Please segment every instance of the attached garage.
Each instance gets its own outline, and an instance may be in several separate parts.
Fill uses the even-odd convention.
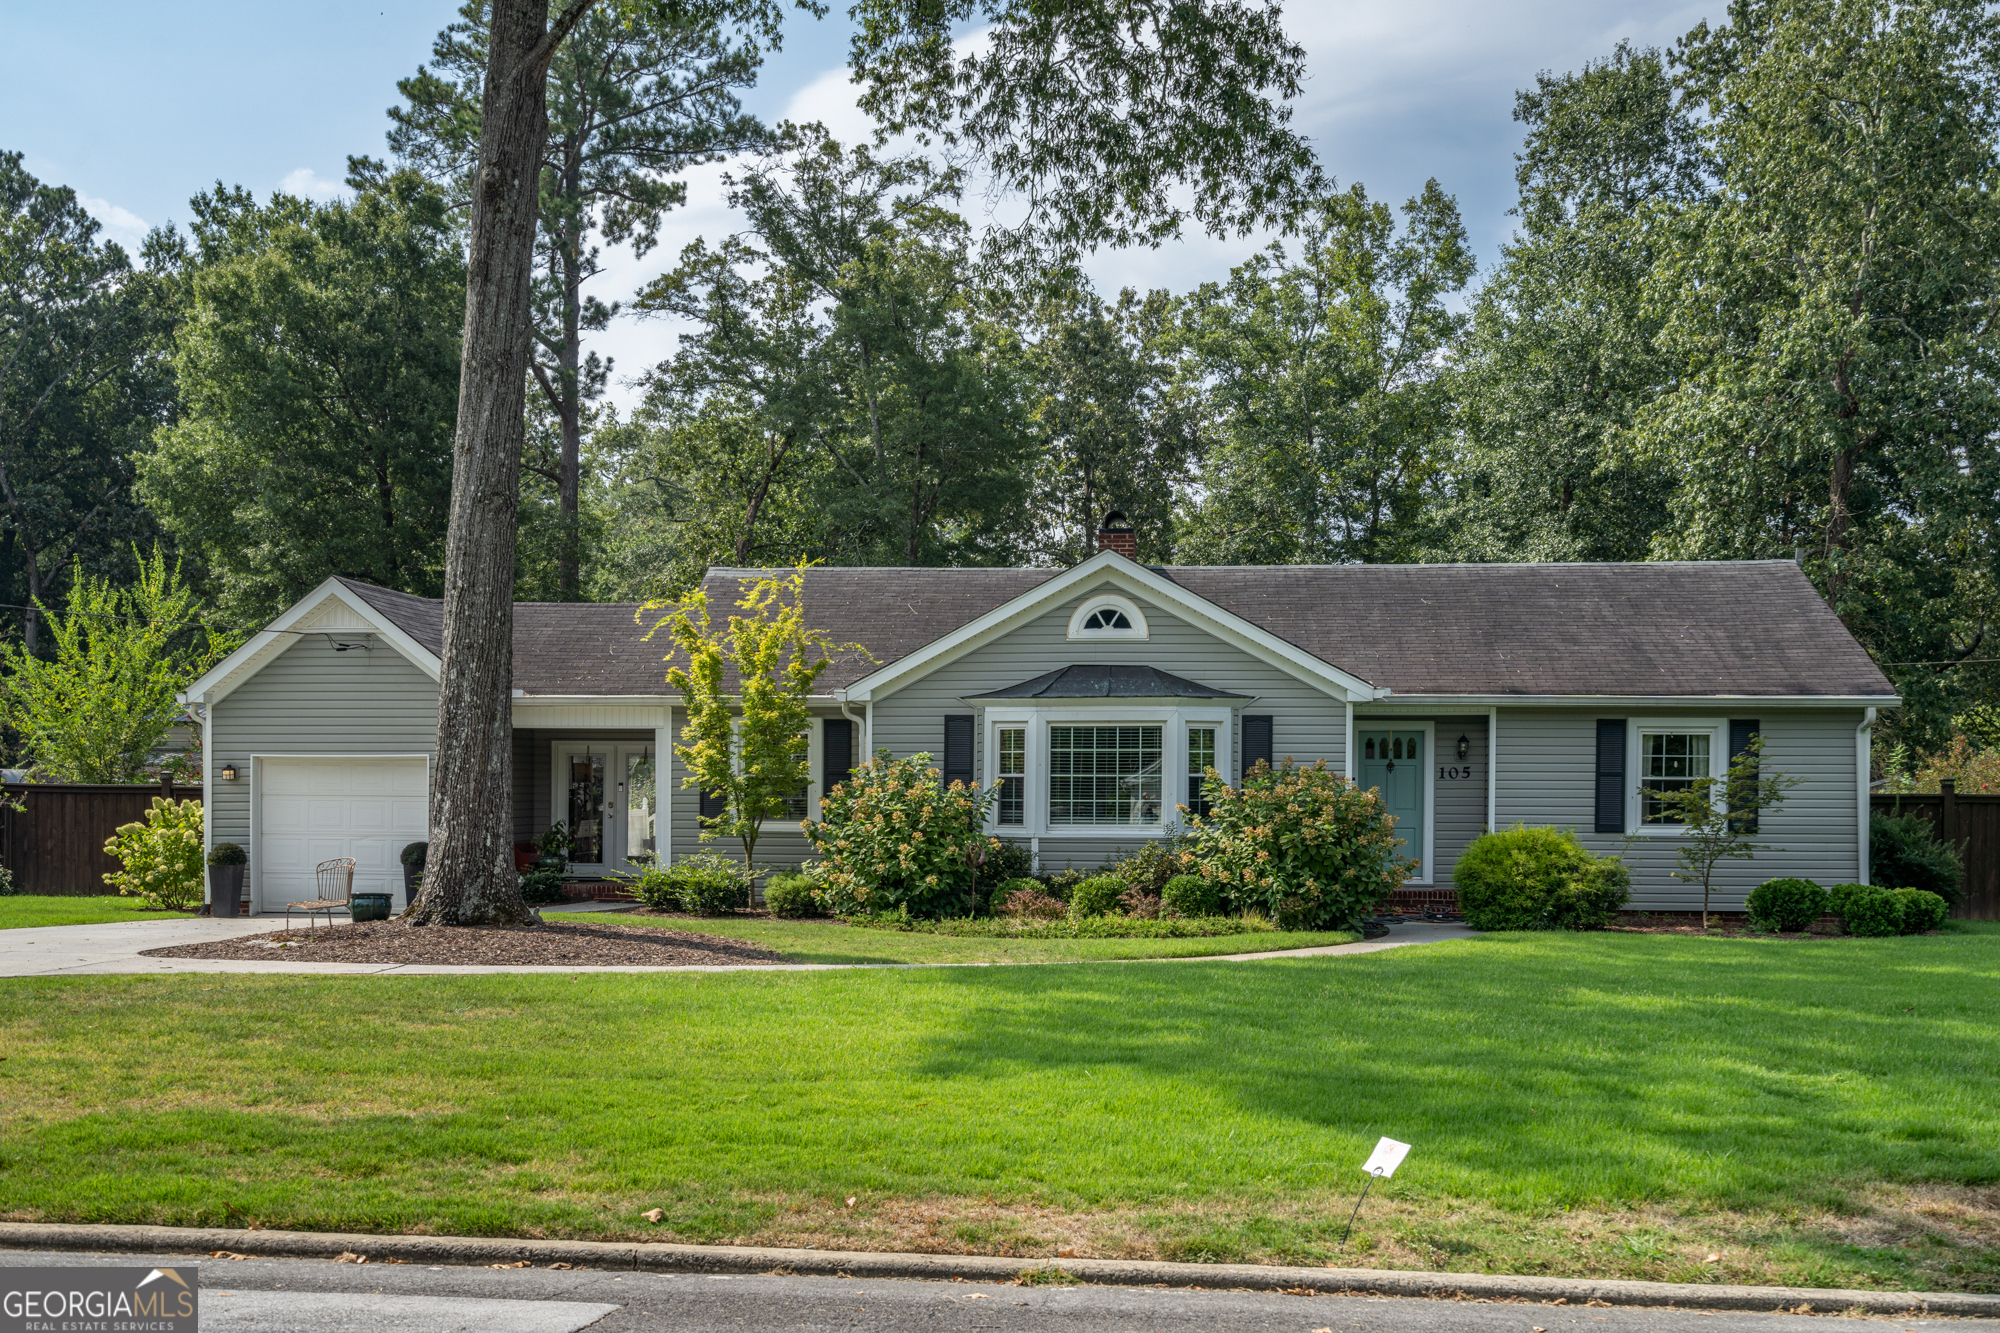
[[[427,840],[428,759],[425,755],[375,756],[255,757],[252,764],[253,801],[251,858],[258,910],[274,910],[286,902],[316,897],[315,866],[323,861],[344,856],[356,859],[354,889],[359,892],[390,892],[399,908],[404,902],[399,854],[405,843]]]

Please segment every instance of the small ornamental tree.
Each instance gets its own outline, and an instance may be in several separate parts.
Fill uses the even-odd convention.
[[[1673,877],[1703,887],[1702,925],[1708,928],[1713,876],[1721,862],[1731,859],[1751,860],[1763,846],[1755,840],[1759,814],[1778,808],[1801,779],[1793,775],[1761,773],[1762,738],[1754,735],[1741,753],[1733,758],[1724,776],[1695,779],[1687,787],[1671,789],[1642,789],[1643,796],[1657,803],[1667,819],[1683,827]]]
[[[743,849],[745,867],[754,867],[754,853],[764,821],[783,814],[787,800],[798,796],[810,783],[807,701],[835,651],[861,651],[854,645],[835,645],[825,633],[807,627],[804,608],[805,563],[786,576],[744,580],[745,590],[725,626],[713,622],[706,593],[698,588],[674,603],[648,602],[639,616],[671,606],[648,634],[665,631],[675,648],[666,680],[681,694],[689,717],[673,750],[688,770],[684,785],[725,802],[721,814],[701,818],[702,838],[737,837]]]
[[[138,560],[138,578],[126,588],[87,575],[78,579],[66,614],[44,608],[54,643],[53,660],[40,658],[13,644],[4,648],[7,678],[0,694],[0,720],[17,733],[39,772],[51,781],[81,783],[125,783],[144,779],[152,751],[180,715],[178,693],[234,647],[230,639],[201,625],[202,602],[158,550]]]
[[[1211,794],[1207,813],[1190,816],[1183,865],[1219,886],[1225,901],[1235,910],[1257,909],[1286,929],[1327,929],[1348,926],[1398,888],[1413,871],[1416,863],[1398,853],[1394,819],[1379,796],[1328,770],[1323,760],[1304,767],[1287,758],[1274,770],[1260,763],[1239,787],[1228,787],[1216,770],[1208,769],[1204,791]]]
[[[944,784],[928,753],[892,760],[884,750],[821,800],[823,818],[804,827],[821,861],[822,903],[837,915],[903,910],[917,916],[937,916],[970,909],[980,865],[1002,845],[983,831],[996,789],[955,782]]]

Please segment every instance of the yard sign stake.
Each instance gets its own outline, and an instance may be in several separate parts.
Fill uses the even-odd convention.
[[[1343,1248],[1351,1234],[1352,1225],[1375,1179],[1392,1177],[1395,1171],[1410,1150],[1410,1145],[1383,1136],[1378,1142],[1373,1152],[1362,1168],[1368,1174],[1363,1189],[1351,1214],[1340,1243]]]

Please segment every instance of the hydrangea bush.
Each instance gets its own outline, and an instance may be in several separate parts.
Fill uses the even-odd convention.
[[[1287,931],[1343,928],[1373,908],[1411,876],[1416,863],[1398,854],[1394,820],[1379,796],[1330,771],[1322,761],[1303,767],[1286,758],[1275,770],[1260,764],[1239,787],[1225,786],[1220,774],[1210,769],[1204,791],[1211,793],[1208,813],[1190,817],[1182,865],[1216,885],[1232,910],[1262,912]]]
[[[995,788],[982,791],[977,784],[944,784],[928,753],[893,760],[884,753],[860,767],[821,801],[822,819],[803,826],[821,862],[821,902],[827,911],[840,916],[900,911],[919,917],[969,912],[981,865],[1002,850],[1001,842],[983,832]]]
[[[203,808],[200,800],[176,801],[154,797],[142,821],[119,826],[105,845],[105,852],[121,862],[123,870],[103,876],[122,895],[138,897],[147,908],[176,911],[193,911],[203,899]]]

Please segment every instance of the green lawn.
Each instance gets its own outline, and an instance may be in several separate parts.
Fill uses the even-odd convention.
[[[1343,944],[1359,939],[1352,932],[1263,932],[1225,936],[1158,939],[1007,939],[951,936],[849,926],[837,921],[807,919],[655,917],[632,912],[562,914],[558,919],[657,927],[741,939],[782,953],[787,961],[822,963],[1000,963],[1062,962],[1207,956]]]
[[[193,914],[143,910],[136,899],[117,896],[61,896],[19,895],[0,897],[0,929],[47,926],[89,924],[118,921],[178,919]]]
[[[1127,1254],[1710,1280],[1992,1289],[2000,1263],[2000,934],[1802,943],[1650,936],[1501,935],[1353,957],[1279,961],[795,973],[317,977],[253,975],[0,980],[0,1216],[33,1219],[798,1243],[1025,1254]],[[1384,1133],[1416,1145],[1402,1171],[1370,1200],[1349,1249],[1334,1249],[1367,1150]]]

